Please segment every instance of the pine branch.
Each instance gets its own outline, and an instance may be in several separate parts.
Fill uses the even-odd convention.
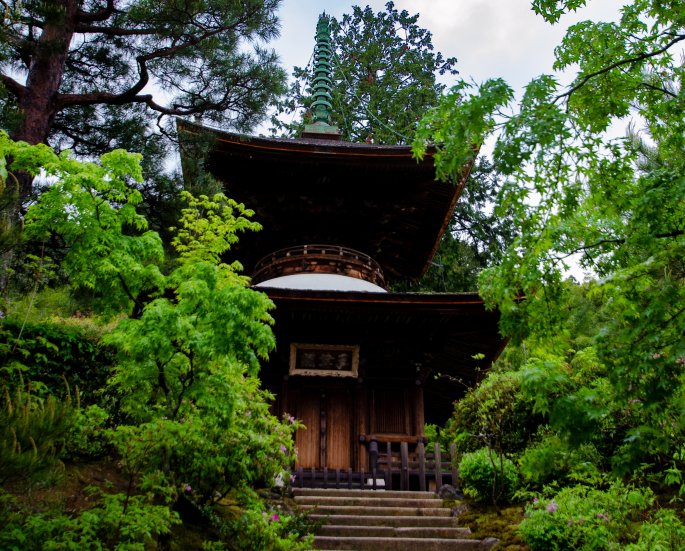
[[[118,10],[115,9],[114,0],[107,0],[107,6],[101,9],[93,12],[87,12],[79,9],[76,14],[77,21],[87,23],[105,21]]]
[[[5,88],[18,99],[24,96],[26,92],[26,87],[7,75],[3,74],[0,74],[0,81]]]

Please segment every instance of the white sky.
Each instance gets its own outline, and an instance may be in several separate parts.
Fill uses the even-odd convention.
[[[420,13],[418,24],[432,32],[434,47],[446,57],[457,57],[460,77],[480,83],[489,78],[502,77],[518,91],[536,75],[552,72],[554,46],[559,44],[567,26],[581,20],[616,20],[623,2],[619,0],[589,0],[587,7],[563,18],[557,25],[550,25],[531,11],[531,0],[395,0],[395,7],[399,10],[405,9],[411,14]],[[285,69],[291,74],[293,66],[305,67],[313,51],[316,22],[320,13],[324,11],[338,18],[351,11],[351,5],[370,6],[376,12],[384,10],[386,0],[371,0],[355,2],[347,0],[283,0],[280,8],[281,38],[270,44],[280,55]]]

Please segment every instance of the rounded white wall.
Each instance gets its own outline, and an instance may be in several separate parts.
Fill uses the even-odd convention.
[[[388,292],[379,286],[364,280],[336,274],[324,274],[302,273],[283,276],[260,282],[254,287],[261,287],[306,290],[322,290],[345,291]]]

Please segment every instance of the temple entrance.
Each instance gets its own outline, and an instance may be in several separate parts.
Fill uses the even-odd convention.
[[[298,451],[297,468],[312,469],[343,469],[354,468],[353,398],[351,389],[342,387],[317,387],[312,388],[301,388],[291,394],[291,409],[296,417],[304,423],[307,428],[298,430],[296,434],[296,443]]]

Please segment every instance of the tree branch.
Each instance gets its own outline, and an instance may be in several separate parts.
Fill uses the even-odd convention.
[[[627,239],[625,238],[616,238],[612,239],[602,239],[591,244],[578,247],[570,251],[562,257],[556,257],[557,260],[562,260],[580,252],[586,252],[590,250],[606,244],[624,244]],[[678,237],[685,234],[685,230],[675,230],[671,232],[655,234],[653,237],[659,239]]]
[[[641,85],[642,86],[646,88],[666,94],[674,98],[678,98],[678,95],[666,89],[666,88],[654,85],[647,82],[642,82]]]
[[[127,29],[120,27],[110,27],[95,25],[84,23],[77,23],[74,31],[87,34],[101,34],[109,36],[122,36],[145,35],[154,34],[155,30],[154,28],[131,29]]]
[[[139,68],[139,80],[127,90],[119,94],[114,94],[106,92],[97,92],[86,94],[59,94],[55,102],[61,109],[73,105],[111,104],[119,105],[131,102],[148,104],[154,110],[173,115],[188,115],[197,112],[196,110],[186,111],[164,108],[154,102],[151,95],[137,96],[149,82],[149,75],[147,67],[147,62],[154,59],[169,57],[198,44],[204,40],[225,31],[228,27],[222,27],[191,38],[180,44],[160,49],[144,55],[136,56]]]
[[[90,13],[79,9],[76,14],[76,18],[78,22],[96,22],[103,21],[107,19],[116,11],[114,5],[114,0],[107,0],[107,4],[105,8]]]
[[[685,35],[675,35],[675,38],[659,49],[654,51],[645,53],[634,57],[617,61],[603,68],[588,74],[578,83],[565,92],[555,97],[553,102],[555,102],[561,99],[570,97],[574,92],[581,88],[594,77],[604,74],[616,68],[654,57],[667,51],[670,47],[679,42],[685,40]]]
[[[26,92],[26,87],[7,75],[3,74],[0,74],[0,81],[5,88],[12,94],[16,97],[19,98],[23,97]]]

